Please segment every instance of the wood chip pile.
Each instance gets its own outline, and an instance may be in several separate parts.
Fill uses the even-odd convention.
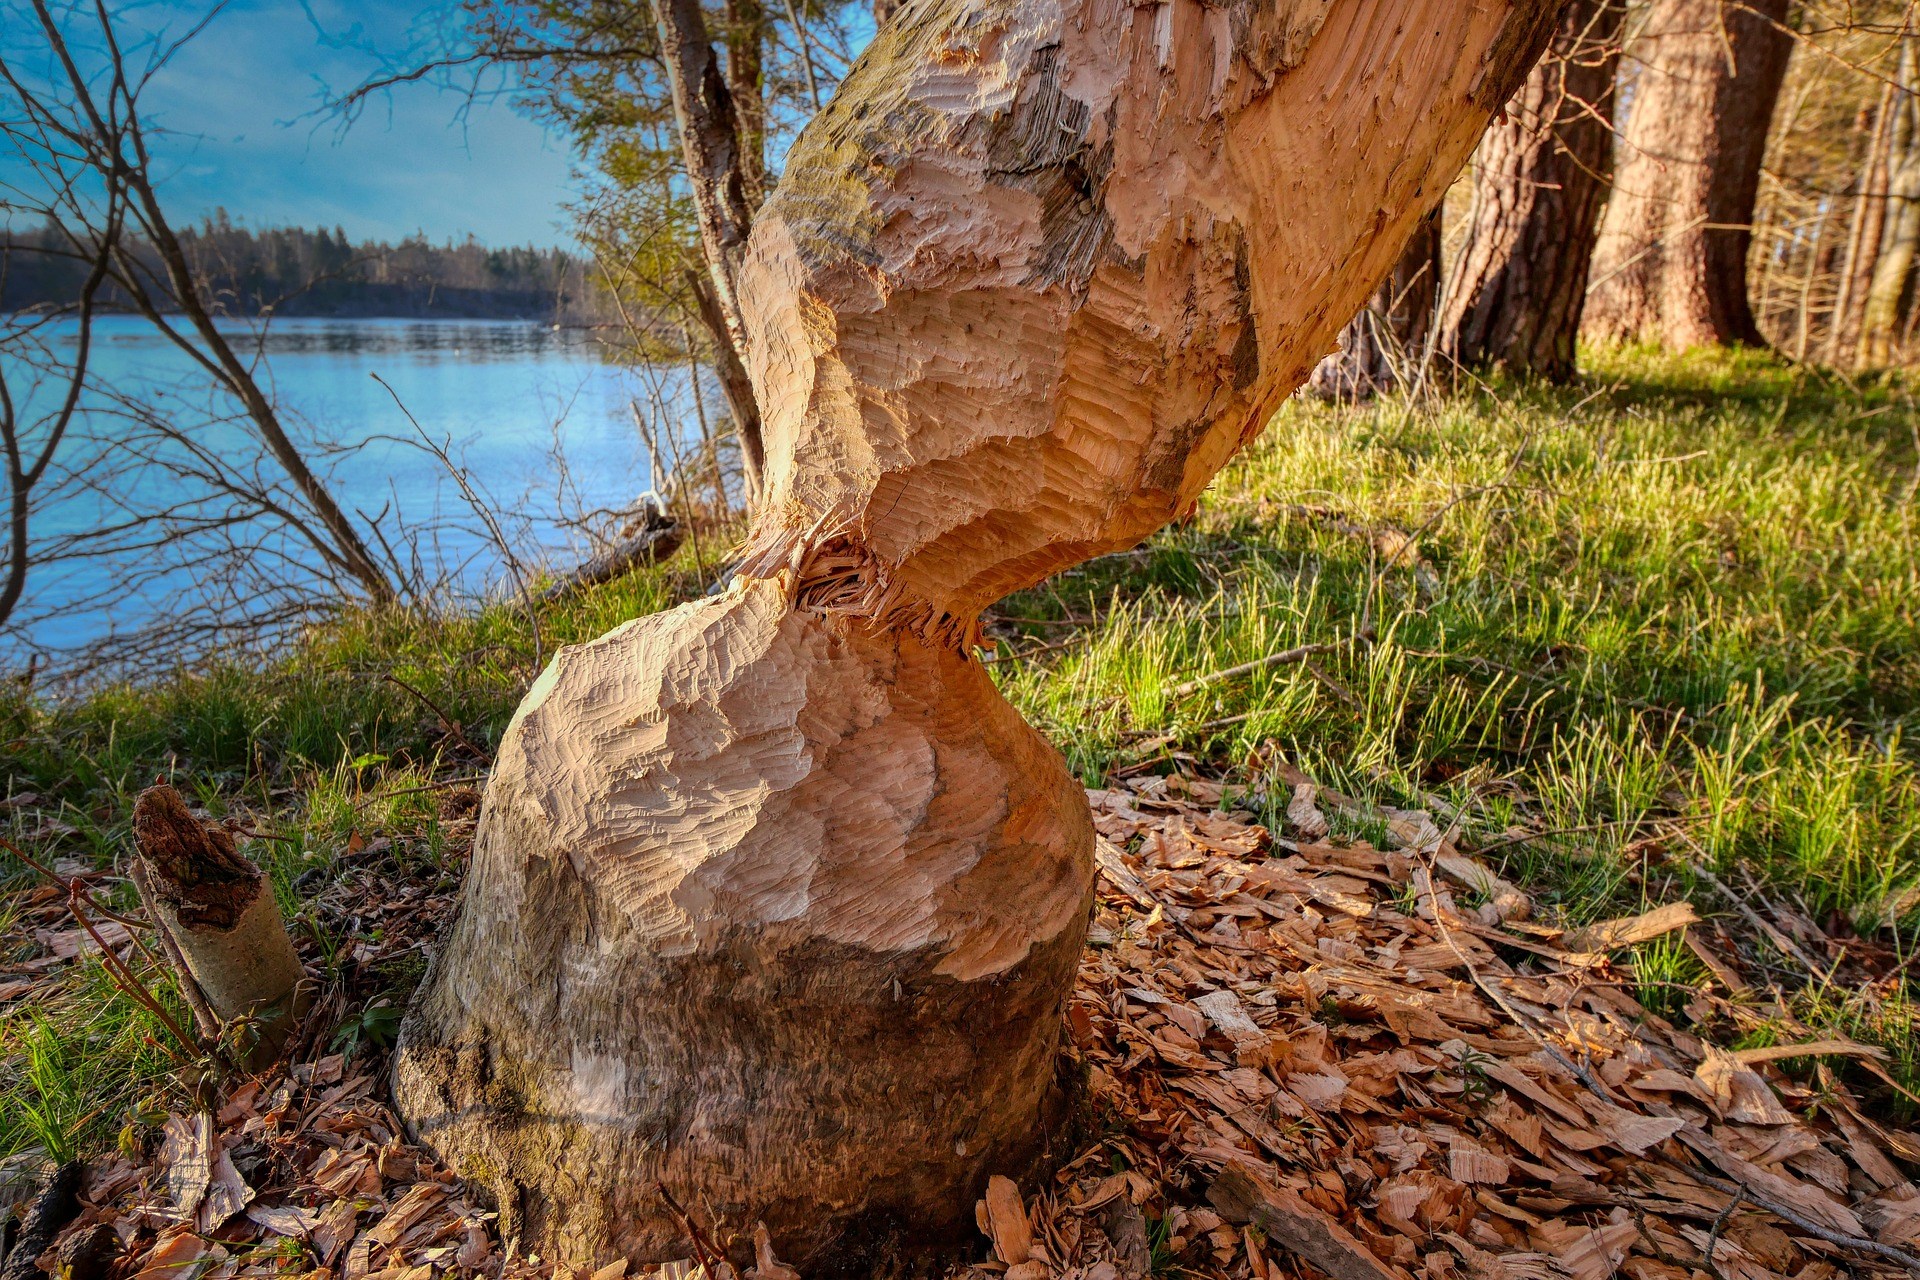
[[[1173,776],[1091,795],[1100,837],[1101,903],[1068,1023],[1109,1137],[1089,1148],[1028,1206],[1029,1247],[987,1200],[980,1215],[1010,1280],[1079,1271],[1093,1280],[1171,1265],[1191,1275],[1264,1279],[1298,1270],[1346,1280],[1608,1280],[1907,1275],[1920,1239],[1920,1193],[1892,1157],[1920,1157],[1920,1140],[1881,1127],[1828,1072],[1819,1091],[1781,1077],[1770,1063],[1814,1053],[1875,1054],[1847,1041],[1728,1054],[1644,1010],[1607,953],[1693,924],[1686,902],[1568,933],[1530,923],[1526,895],[1457,852],[1424,812],[1389,814],[1398,850],[1315,842],[1328,830],[1310,783],[1298,786],[1288,816],[1299,840],[1276,839],[1244,814],[1219,813],[1220,787]]]
[[[1729,1054],[1641,1008],[1614,952],[1695,923],[1685,903],[1567,933],[1531,921],[1527,896],[1454,849],[1424,813],[1389,814],[1397,849],[1330,843],[1312,785],[1297,790],[1285,838],[1222,808],[1218,785],[1174,776],[1091,793],[1099,833],[1100,903],[1068,1018],[1069,1069],[1087,1082],[1079,1144],[1045,1186],[1022,1189],[997,1177],[977,1207],[984,1260],[959,1266],[957,1280],[1128,1280],[1162,1273],[1233,1280],[1325,1275],[1335,1280],[1801,1280],[1909,1274],[1920,1246],[1920,1194],[1897,1161],[1920,1162],[1920,1138],[1879,1123],[1828,1070],[1801,1084],[1778,1069],[1786,1058],[1873,1052],[1845,1041]],[[308,1272],[333,1280],[552,1276],[556,1268],[515,1254],[475,1195],[406,1140],[380,1097],[378,1059],[349,1063],[311,1041],[304,1063],[233,1088],[214,1111],[173,1114],[138,1161],[115,1155],[89,1169],[81,1214],[40,1266],[82,1280],[209,1280]],[[422,945],[445,897],[415,893],[413,913],[384,918],[379,954]],[[689,1262],[658,1270],[672,1280],[700,1271]],[[792,1274],[763,1256],[761,1280]]]

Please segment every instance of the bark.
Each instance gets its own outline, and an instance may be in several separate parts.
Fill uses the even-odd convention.
[[[733,419],[740,448],[743,479],[749,509],[759,500],[765,463],[762,420],[755,391],[715,293],[708,280],[690,270],[688,282],[703,324],[710,336],[713,362],[717,378]]]
[[[21,1216],[19,1232],[0,1269],[0,1280],[42,1280],[48,1274],[39,1268],[37,1261],[53,1244],[61,1231],[80,1211],[78,1193],[86,1171],[86,1165],[78,1160],[70,1160],[55,1167]]]
[[[1467,239],[1449,283],[1437,344],[1449,364],[1472,369],[1502,368],[1516,375],[1565,382],[1575,375],[1575,348],[1586,297],[1589,270],[1612,166],[1612,114],[1624,0],[1569,0],[1551,47],[1479,147]]]
[[[245,1020],[247,1033],[241,1054],[244,1065],[254,1070],[273,1062],[311,997],[311,987],[289,939],[270,885],[255,865],[236,850],[231,835],[194,818],[176,790],[163,784],[143,790],[136,803],[133,828],[157,929],[164,931],[186,964],[182,980],[193,984],[222,1023]]]
[[[1386,280],[1341,332],[1338,350],[1318,363],[1308,382],[1312,393],[1330,401],[1355,402],[1417,382],[1429,356],[1435,308],[1442,273],[1440,212],[1437,208],[1419,222]]]
[[[1590,340],[1613,343],[1648,341],[1673,350],[1716,345],[1765,345],[1751,312],[1746,275],[1753,213],[1768,131],[1792,47],[1792,36],[1783,28],[1788,0],[1654,0],[1635,51],[1642,65],[1625,131],[1619,166],[1596,252],[1582,331]]]
[[[1920,76],[1916,48],[1920,38],[1909,37],[1902,41],[1900,87],[1893,96],[1888,133],[1887,195],[1878,253],[1864,302],[1860,362],[1866,365],[1884,364],[1896,357],[1903,307],[1920,242],[1920,101],[1909,88]]]
[[[522,1245],[569,1264],[687,1256],[662,1186],[745,1262],[759,1220],[782,1258],[824,1262],[835,1241],[899,1224],[911,1242],[971,1231],[971,1208],[990,1174],[1018,1175],[1045,1152],[1062,1008],[1087,926],[1094,843],[1083,794],[1057,754],[1017,716],[970,654],[986,604],[1087,557],[1130,545],[1190,507],[1214,473],[1272,417],[1384,275],[1547,40],[1552,0],[1244,0],[1138,8],[1121,0],[923,0],[896,13],[794,147],[740,267],[748,362],[767,425],[767,496],[729,588],[561,653],[532,689],[501,743],[458,921],[402,1031],[394,1097],[415,1133],[471,1178],[492,1185]]]

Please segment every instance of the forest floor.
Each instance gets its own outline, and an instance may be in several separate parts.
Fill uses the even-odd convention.
[[[1908,968],[1920,901],[1920,529],[1920,416],[1902,382],[1858,384],[1746,354],[1681,361],[1607,356],[1570,392],[1481,386],[1433,403],[1289,407],[1183,526],[1005,602],[995,611],[993,668],[1009,696],[1060,745],[1088,786],[1178,824],[1172,847],[1143,825],[1104,869],[1106,946],[1090,953],[1071,1030],[1078,1059],[1114,1083],[1099,1186],[1069,1181],[1025,1207],[1057,1267],[1067,1226],[1114,1200],[1117,1174],[1148,1233],[1149,1269],[1265,1276],[1261,1246],[1207,1205],[1206,1143],[1274,1156],[1244,1113],[1342,1139],[1275,1181],[1339,1218],[1379,1259],[1443,1280],[1442,1256],[1477,1280],[1701,1267],[1725,1280],[1848,1264],[1845,1251],[1753,1206],[1819,1192],[1808,1220],[1905,1240],[1896,1160],[1920,1161],[1913,1124],[1920,1057]],[[467,1265],[498,1250],[439,1176],[392,1142],[371,1081],[459,878],[491,747],[544,655],[700,589],[724,550],[712,535],[664,570],[631,576],[529,617],[511,604],[453,616],[348,616],[273,653],[67,697],[0,694],[0,835],[121,911],[132,797],[160,776],[249,838],[325,991],[295,1058],[305,1079],[223,1099],[251,1144],[230,1162],[262,1212],[229,1222],[222,1266],[314,1266],[326,1206],[368,1198],[328,1229],[347,1273],[386,1266]],[[0,850],[0,1200],[47,1162],[83,1156],[132,1171],[102,1202],[152,1194],[141,1173],[193,1146],[190,1093],[161,1021],[102,967],[58,888]],[[1140,959],[1160,946],[1208,948],[1258,1028],[1320,1026],[1331,1040],[1290,1074],[1360,1079],[1340,1064],[1385,1029],[1378,984],[1420,985],[1491,1018],[1465,1039],[1391,1026],[1405,1052],[1453,1056],[1395,1066],[1392,1089],[1359,1086],[1352,1108],[1282,1088],[1306,1113],[1204,1088],[1239,1059],[1231,1011],[1207,1015],[1209,989],[1159,990],[1169,966]],[[1326,893],[1308,935],[1253,947],[1283,957],[1254,972],[1231,934],[1264,910],[1206,860],[1227,856],[1297,878],[1251,896]],[[273,1140],[289,1114],[376,1142],[375,1175],[298,1167]],[[1684,1125],[1649,1147],[1539,1138],[1527,1117],[1565,1129],[1597,1102]],[[1654,1149],[1693,1161],[1690,1187],[1582,1201],[1566,1179],[1608,1183]],[[1387,1196],[1347,1165],[1362,1113],[1416,1130],[1370,1179],[1417,1178]],[[1180,852],[1213,812],[1277,844]],[[149,1222],[140,1265],[195,1273],[218,1260],[173,1236],[163,1257]],[[1695,920],[1604,935],[1577,931],[1685,902]],[[112,935],[161,1009],[181,1010],[165,975]],[[455,1223],[428,1264],[394,1250],[430,1223]],[[1476,867],[1436,910],[1431,876],[1448,857]],[[308,1197],[276,1220],[266,1190],[278,1178]],[[1451,1234],[1462,1244],[1415,1267],[1401,1253]],[[1408,978],[1393,936],[1429,954]],[[1503,1099],[1522,1112],[1515,1135],[1490,1117]],[[1383,968],[1351,991],[1337,984],[1353,966]],[[1596,1256],[1561,1254],[1612,1225]],[[1589,1004],[1538,997],[1569,981]],[[1588,1064],[1567,1077],[1548,1042]],[[1401,1081],[1438,1070],[1445,1094]],[[1742,1257],[1705,1256],[1743,1232]],[[325,1204],[311,1196],[329,1176],[345,1189]],[[1512,1048],[1549,1065],[1502,1066]]]

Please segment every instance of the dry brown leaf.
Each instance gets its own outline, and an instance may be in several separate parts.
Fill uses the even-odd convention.
[[[1748,1124],[1777,1125],[1792,1123],[1794,1118],[1781,1104],[1763,1078],[1731,1054],[1708,1045],[1704,1056],[1696,1068],[1695,1077],[1709,1103],[1726,1119]]]
[[[1683,900],[1653,909],[1635,916],[1612,919],[1569,932],[1562,938],[1562,944],[1569,953],[1604,953],[1648,941],[1697,922],[1698,918],[1691,903]]]
[[[1327,834],[1330,828],[1329,821],[1316,804],[1317,788],[1310,782],[1302,782],[1295,785],[1286,812],[1287,820],[1303,839],[1317,840]]]

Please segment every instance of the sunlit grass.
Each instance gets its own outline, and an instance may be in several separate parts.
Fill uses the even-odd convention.
[[[1915,416],[1902,385],[1855,386],[1746,353],[1671,359],[1644,352],[1595,356],[1589,383],[1573,391],[1478,387],[1433,404],[1382,403],[1352,410],[1295,402],[1213,488],[1193,521],[1003,603],[995,679],[1092,785],[1119,768],[1170,768],[1182,754],[1231,771],[1259,797],[1278,758],[1364,803],[1458,813],[1467,845],[1492,848],[1504,874],[1530,887],[1550,917],[1577,921],[1643,906],[1653,841],[1726,877],[1737,871],[1817,918],[1874,934],[1920,915],[1920,645]],[[0,814],[0,833],[27,840],[49,813],[65,826],[42,849],[108,866],[125,860],[133,796],[162,776],[214,813],[243,817],[293,927],[307,931],[326,965],[334,953],[300,886],[324,884],[358,842],[398,831],[420,874],[437,877],[442,784],[479,774],[541,657],[702,590],[716,564],[646,571],[540,609],[538,636],[513,601],[466,613],[349,615],[274,654],[63,698],[0,692],[7,785],[59,803]],[[140,1012],[90,970],[51,1006],[0,1013],[0,1156],[65,1133],[89,1142],[163,1062]],[[1903,983],[1884,990],[1792,994],[1794,1017],[1887,1045],[1902,1079],[1915,1078],[1912,1000]],[[1671,940],[1638,949],[1629,972],[1649,1009],[1677,1014],[1702,972]],[[1301,660],[1183,689],[1201,676],[1308,644],[1326,647]],[[1385,824],[1367,811],[1331,815],[1340,834],[1380,841]],[[1703,912],[1727,907],[1670,864],[1663,888],[1692,891]],[[0,890],[28,882],[23,868],[0,856]]]

